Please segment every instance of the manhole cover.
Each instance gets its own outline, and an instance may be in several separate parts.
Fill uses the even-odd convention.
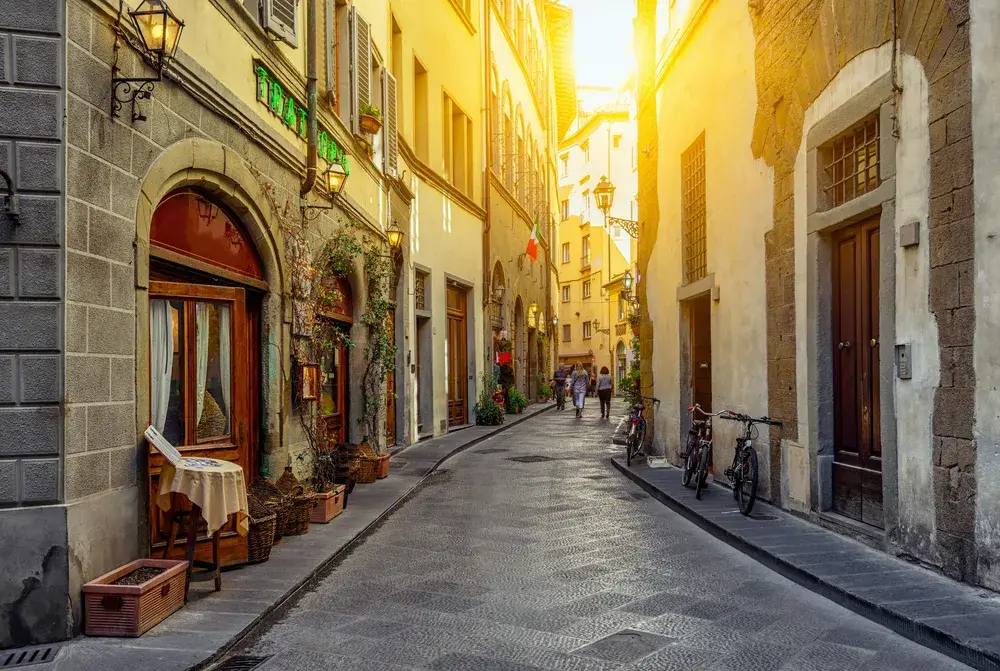
[[[751,519],[759,521],[775,521],[779,519],[776,515],[766,514],[753,514],[748,517]]]
[[[248,656],[242,655],[232,657],[224,662],[221,666],[217,667],[214,671],[251,671],[260,667],[266,661],[271,658],[268,656]]]
[[[593,475],[589,476],[583,476],[587,479],[597,481],[609,479],[611,478],[611,476],[605,475]]]
[[[524,455],[526,456],[510,457],[506,459],[509,461],[523,463],[536,463],[553,461],[554,459],[546,456],[538,455]]]
[[[508,452],[508,449],[500,448],[487,448],[475,451],[476,454],[491,454]]]
[[[615,498],[622,500],[640,500],[649,498],[648,494],[642,493],[637,493],[628,492],[617,495]]]
[[[0,669],[11,669],[43,664],[47,664],[55,660],[59,647],[57,646],[42,646],[44,647],[23,648],[12,650],[0,651]]]

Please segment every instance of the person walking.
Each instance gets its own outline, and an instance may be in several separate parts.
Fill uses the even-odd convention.
[[[570,385],[572,392],[574,405],[576,409],[576,417],[581,418],[590,381],[590,377],[587,371],[583,368],[582,364],[577,363],[574,371],[571,376]]]
[[[566,390],[567,374],[564,366],[560,365],[556,370],[553,377],[553,384],[556,401],[557,409],[561,410],[565,409]]]
[[[602,419],[609,419],[612,391],[612,379],[608,367],[605,366],[600,369],[600,374],[597,379],[597,391],[600,403]]]

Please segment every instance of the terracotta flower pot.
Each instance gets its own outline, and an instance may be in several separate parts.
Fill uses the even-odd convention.
[[[389,476],[390,463],[391,455],[380,455],[379,460],[376,466],[376,475],[377,479],[383,479]]]
[[[359,114],[359,124],[362,131],[370,135],[373,135],[378,133],[382,126],[381,120],[371,115],[363,114]]]
[[[346,487],[342,485],[337,485],[331,492],[321,492],[314,495],[312,508],[310,518],[310,523],[327,523],[343,512],[346,493]]]
[[[139,637],[184,605],[187,561],[147,559],[139,559],[116,569],[84,585],[82,589],[84,600],[84,631],[91,636]],[[148,580],[136,585],[116,585],[112,583],[142,568],[156,568],[165,570]]]

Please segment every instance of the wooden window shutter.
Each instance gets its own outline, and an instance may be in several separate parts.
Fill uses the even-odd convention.
[[[384,97],[383,109],[384,127],[384,148],[385,164],[384,171],[389,175],[395,177],[398,171],[397,101],[397,88],[395,76],[383,69],[383,84],[382,88]]]
[[[298,0],[263,0],[261,16],[262,24],[266,30],[294,47],[298,46],[297,34],[298,22]]]
[[[352,131],[357,134],[361,133],[359,115],[360,106],[371,103],[371,58],[370,25],[360,14],[355,7],[352,14],[352,45],[353,49],[351,67],[351,74],[353,87],[352,94]]]

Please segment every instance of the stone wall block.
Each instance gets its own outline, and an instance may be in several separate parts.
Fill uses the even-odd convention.
[[[109,452],[97,452],[72,455],[68,455],[65,459],[64,473],[65,483],[65,500],[70,501],[107,490],[109,486]]]
[[[60,305],[55,303],[34,303],[0,302],[0,341],[7,350],[60,350],[61,321],[60,316]]]
[[[4,355],[0,357],[0,403],[14,403],[17,399],[16,395],[15,366],[15,360],[13,355]]]
[[[60,359],[59,355],[21,355],[19,360],[20,370],[20,400],[24,403],[56,403],[62,400],[62,380]]]
[[[80,353],[85,353],[87,350],[87,307],[83,305],[69,303],[65,305],[66,315],[65,346],[67,352]]]
[[[91,153],[120,168],[127,171],[131,169],[131,160],[133,131],[120,120],[113,119],[107,114],[91,107],[90,114],[90,149]]]
[[[110,487],[118,487],[133,486],[137,483],[139,466],[138,457],[138,450],[134,445],[111,451],[109,455]]]
[[[22,30],[32,32],[41,32],[59,34],[61,26],[61,14],[58,7],[66,0],[34,0],[30,2],[24,2],[17,0],[0,0],[0,30]]]
[[[139,178],[144,177],[147,171],[155,158],[160,152],[160,148],[141,135],[135,134],[133,138],[131,163],[132,165],[132,174]]]
[[[4,429],[0,434],[0,456],[57,455],[59,451],[60,419],[60,409],[56,407],[14,407],[12,408],[0,408],[0,424]]]
[[[934,153],[944,148],[947,144],[947,130],[946,119],[942,118],[930,124],[931,153]]]
[[[975,320],[974,309],[970,307],[964,307],[953,310],[938,312],[939,343],[942,348],[961,347],[972,346],[975,326]]]
[[[0,135],[54,140],[59,139],[62,125],[62,109],[59,92],[19,89],[0,89],[0,110],[19,110],[17,114],[5,113],[0,115]]]
[[[975,385],[975,375],[973,347],[949,347],[946,351],[950,359],[951,366],[953,377],[953,387],[973,388]]]
[[[111,361],[111,401],[134,401],[135,397],[136,373],[135,359],[131,357],[129,358],[113,358]]]
[[[970,27],[968,23],[956,26],[949,20],[941,32],[940,47],[936,44],[925,66],[932,91],[946,79],[962,69],[968,67],[971,62],[971,45],[969,31]],[[964,94],[966,100],[970,100],[971,93],[961,89],[955,89],[956,94]],[[968,71],[964,76],[969,77]],[[953,39],[947,41],[948,36]]]
[[[970,103],[952,112],[946,117],[947,127],[947,143],[952,144],[972,136],[972,105]]]
[[[25,459],[21,461],[22,477],[22,501],[26,503],[32,503],[55,502],[59,500],[60,477],[59,472],[60,461],[57,457],[48,459]]]
[[[86,252],[88,248],[89,206],[81,201],[67,198],[66,209],[66,244],[68,248]]]
[[[133,354],[135,345],[134,336],[135,317],[133,313],[94,307],[89,307],[88,312],[88,352],[101,354],[128,355]]]
[[[975,441],[945,437],[941,439],[940,458],[940,466],[947,468],[957,468],[959,472],[968,473],[973,471],[976,463],[976,446]]]
[[[55,86],[61,85],[61,42],[58,38],[17,35],[13,40],[14,83],[19,84]]]
[[[136,427],[134,407],[130,404],[118,404],[116,405],[96,405],[87,407],[87,451],[90,452],[134,444]]]
[[[110,263],[106,260],[69,251],[66,258],[67,296],[69,300],[103,306],[109,306],[111,297],[110,280],[111,273]]]
[[[974,226],[974,218],[970,218],[945,225],[935,227],[930,229],[931,257],[931,268],[968,261],[974,258],[975,249]]]
[[[102,111],[110,106],[112,93],[110,66],[97,60],[86,51],[70,43],[67,47],[68,62],[74,64],[68,71],[67,82],[68,90]]]
[[[69,355],[65,357],[66,377],[66,402],[71,403],[85,403],[106,402],[110,401],[110,369],[108,357],[102,356],[91,356]]]
[[[87,445],[86,441],[87,423],[87,406],[74,406],[70,405],[65,407],[64,418],[64,449],[66,454],[72,454],[86,451]]]
[[[111,268],[112,272],[111,280],[112,288],[112,300],[111,305],[115,308],[133,311],[135,307],[135,286],[134,269],[132,265],[126,266],[113,264]]]
[[[0,248],[0,297],[12,297],[14,294],[14,286],[13,282],[14,270],[13,272],[15,254],[13,248]]]
[[[933,430],[936,435],[944,437],[953,437],[969,440],[973,439],[974,413],[974,389],[952,387],[952,388],[938,388],[935,393]]]
[[[973,163],[970,159],[973,154],[972,138],[970,137],[948,145],[943,149],[931,155],[931,197],[934,198],[954,190],[971,185],[973,180]]]
[[[61,280],[62,252],[58,250],[21,248],[18,255],[18,289],[20,298],[58,298],[61,292]]]
[[[956,264],[958,269],[958,279],[959,301],[961,306],[972,306],[974,298],[974,264],[972,260],[962,263]]]
[[[67,97],[67,140],[70,145],[86,151],[90,151],[90,107],[80,98],[70,93]]]
[[[14,225],[4,212],[0,211],[0,241],[8,242],[12,244],[43,244],[56,245],[62,240],[63,222],[59,198],[51,196],[24,195],[20,197],[21,213],[18,224]]]
[[[9,82],[8,72],[9,68],[6,61],[7,46],[9,39],[6,35],[0,35],[0,82]]]
[[[68,39],[83,48],[89,50],[91,43],[91,13],[88,7],[83,4],[82,0],[70,0],[68,3],[68,15],[67,19]]]
[[[63,175],[61,147],[55,144],[45,144],[26,142],[18,142],[16,146],[17,161],[18,167],[16,175],[18,189],[35,191],[60,192],[63,179]]]
[[[68,151],[68,194],[74,197],[106,210],[110,210],[111,176],[111,170],[110,166],[85,153],[71,147]]]
[[[91,254],[122,263],[132,263],[133,257],[134,224],[127,220],[122,219],[101,210],[92,208],[89,217],[89,233],[88,250]]]
[[[115,214],[127,218],[125,224],[130,233],[134,237],[136,214],[140,188],[139,180],[127,173],[115,169],[112,174],[112,209]]]
[[[185,91],[178,86],[173,85],[169,87],[169,107],[192,125],[200,128],[201,124],[202,109],[202,105],[196,101]]]
[[[0,459],[0,504],[15,504],[19,501],[18,488],[18,461],[9,459]]]

